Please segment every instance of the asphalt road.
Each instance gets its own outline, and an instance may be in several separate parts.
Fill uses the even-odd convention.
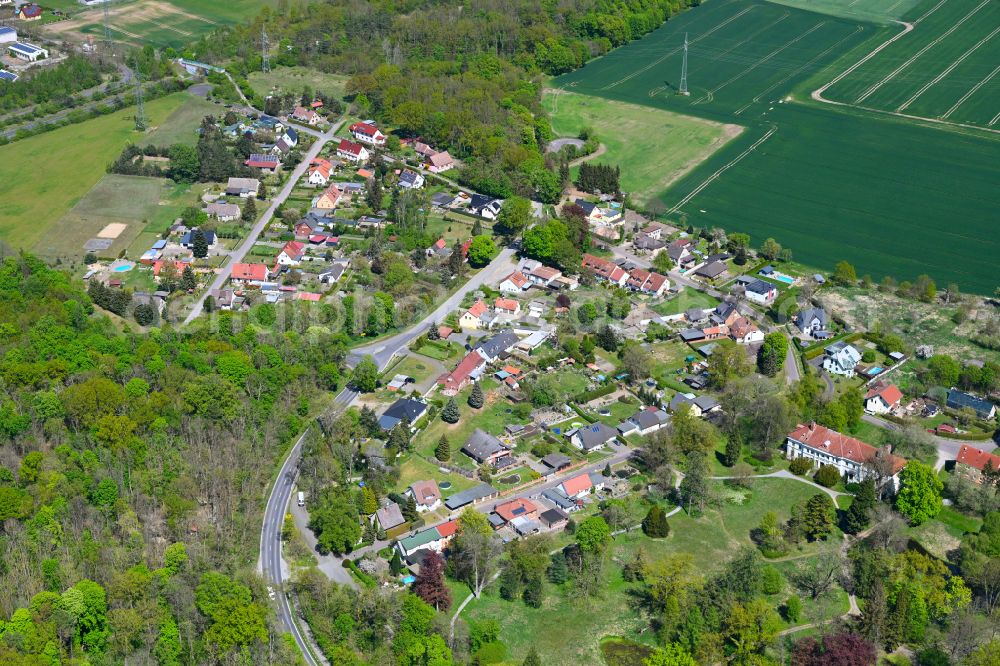
[[[344,121],[341,120],[319,136],[290,175],[282,189],[271,200],[270,205],[241,244],[230,253],[230,260],[219,272],[209,287],[203,291],[184,320],[184,325],[189,324],[202,313],[205,300],[212,290],[221,289],[229,278],[233,264],[240,263],[256,242],[258,237],[270,223],[278,207],[288,198],[298,181],[323,148],[332,138]]]
[[[998,448],[996,442],[991,439],[979,441],[964,441],[945,438],[932,434],[937,448],[937,456],[936,469],[941,469],[945,463],[956,459],[959,451],[964,444],[986,451],[992,451]],[[862,415],[864,421],[887,430],[899,430],[900,426],[895,423],[882,419],[874,415],[866,413]]]

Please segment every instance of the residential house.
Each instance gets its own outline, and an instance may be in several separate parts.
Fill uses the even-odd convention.
[[[510,330],[505,330],[500,332],[485,340],[480,341],[475,348],[488,362],[492,363],[496,361],[513,348],[518,342],[518,337]]]
[[[452,520],[445,523],[423,530],[398,541],[396,546],[402,556],[409,560],[421,551],[426,550],[442,552],[457,532],[458,520]]]
[[[295,147],[298,143],[299,140],[297,131],[293,128],[290,127],[285,129],[285,131],[281,138],[281,140],[291,148]]]
[[[971,395],[951,387],[947,395],[946,406],[957,411],[966,408],[970,408],[975,411],[977,417],[981,419],[988,420],[992,419],[996,416],[997,410],[997,406],[988,400]]]
[[[233,289],[211,289],[208,294],[213,297],[215,301],[215,305],[222,310],[232,310],[236,298]]]
[[[702,416],[707,413],[715,412],[721,409],[721,405],[716,399],[706,395],[700,396],[696,396],[691,393],[679,393],[670,401],[669,408],[671,412],[675,412],[680,408],[685,405],[689,406],[691,414],[698,417]]]
[[[744,345],[749,345],[754,343],[761,342],[764,338],[764,334],[752,320],[741,316],[735,320],[733,324],[729,327],[729,336],[739,344]]]
[[[502,206],[502,200],[479,194],[473,194],[469,204],[469,212],[485,219],[494,220],[498,215]]]
[[[378,509],[375,514],[375,519],[384,531],[388,531],[405,523],[400,506],[394,502],[389,502],[387,505]]]
[[[531,270],[527,275],[528,279],[534,284],[538,286],[547,287],[551,286],[555,280],[562,277],[562,273],[557,269],[542,265],[538,265]]]
[[[606,483],[606,478],[599,474],[588,473],[584,473],[577,476],[565,480],[557,486],[557,490],[568,498],[573,499],[579,499],[591,493],[603,489]]]
[[[250,178],[240,178],[230,177],[226,189],[226,194],[230,196],[238,196],[242,198],[257,197],[260,187],[260,183],[258,179]]]
[[[593,225],[611,225],[619,223],[623,220],[623,209],[621,205],[615,204],[607,206],[603,206],[578,198],[573,202],[582,209],[588,222]]]
[[[288,241],[279,252],[276,258],[276,262],[278,266],[298,266],[302,261],[304,254],[304,244],[296,241]]]
[[[877,382],[871,386],[865,396],[865,411],[872,414],[885,414],[891,412],[899,407],[903,396],[902,392],[896,385]]]
[[[378,128],[374,121],[368,120],[354,123],[350,126],[349,130],[354,138],[358,141],[376,146],[380,146],[385,145],[386,137]]]
[[[160,277],[161,272],[165,270],[168,266],[173,266],[174,269],[178,277],[182,274],[184,270],[189,264],[182,261],[174,260],[175,261],[159,260],[153,261],[153,273],[154,277]],[[113,282],[109,282],[109,286],[114,286]]]
[[[328,269],[322,272],[318,276],[321,284],[335,284],[341,278],[348,268],[348,264],[345,262],[333,262]]]
[[[337,156],[356,163],[365,162],[369,159],[370,155],[369,151],[362,145],[344,139],[339,142],[337,150]]]
[[[773,302],[777,295],[777,288],[772,284],[763,280],[758,279],[745,286],[745,296],[747,300],[760,305],[769,305]]]
[[[668,246],[667,251],[668,255],[675,265],[681,267],[693,260],[693,256],[691,252],[691,241],[685,238],[673,240]]]
[[[328,184],[333,168],[333,164],[328,160],[320,158],[313,160],[308,170],[308,177],[307,182],[313,185],[324,186]]]
[[[398,184],[401,188],[414,190],[422,188],[424,185],[425,180],[423,175],[416,171],[409,169],[405,169],[399,174]]]
[[[521,271],[514,271],[500,282],[498,289],[503,293],[520,293],[530,288],[531,282],[528,277],[524,275]]]
[[[181,245],[188,249],[193,249],[195,235],[198,230],[194,229],[186,232],[181,240]],[[207,244],[208,249],[214,248],[216,243],[216,235],[214,231],[204,230],[201,233]]]
[[[663,275],[638,268],[635,268],[630,271],[626,285],[633,290],[656,296],[661,296],[669,287],[669,280]]]
[[[469,382],[477,380],[482,374],[487,364],[486,360],[478,351],[473,350],[462,359],[454,370],[442,376],[437,380],[443,394],[453,396],[467,386]]]
[[[732,302],[724,301],[717,305],[715,309],[709,316],[710,321],[716,326],[725,327],[731,326],[742,316],[739,311],[738,306]]]
[[[533,520],[538,517],[540,510],[538,506],[529,499],[518,498],[495,505],[493,512],[502,519],[504,523],[510,523],[516,519],[522,519]]]
[[[454,494],[445,500],[445,507],[452,511],[487,499],[495,497],[499,494],[497,490],[486,484],[480,484],[479,486]]]
[[[645,252],[655,257],[666,248],[666,244],[663,240],[641,233],[635,235],[633,245],[636,250]]]
[[[968,445],[962,445],[956,457],[956,471],[962,474],[977,483],[982,483],[986,474],[1000,471],[1000,456]]]
[[[4,44],[13,43],[18,41],[18,34],[15,28],[7,26],[0,26],[0,44]],[[5,3],[0,2],[0,6]]]
[[[426,414],[427,409],[427,405],[424,401],[406,397],[397,400],[385,410],[378,420],[379,427],[385,432],[389,432],[400,423],[405,420],[409,421],[411,427],[415,424]]]
[[[297,121],[313,126],[317,125],[321,120],[321,116],[315,111],[298,105],[293,111],[291,118]]]
[[[602,422],[598,422],[577,428],[570,436],[570,442],[576,447],[588,453],[594,451],[601,450],[607,445],[615,441],[619,432]]]
[[[568,497],[563,490],[562,484],[558,487],[546,490],[541,493],[541,497],[552,503],[559,509],[565,512],[572,512],[578,510],[583,505],[578,499]]]
[[[480,464],[486,464],[493,465],[508,453],[508,450],[498,438],[477,428],[462,446],[461,451]]]
[[[441,506],[442,497],[436,481],[432,480],[423,480],[412,483],[406,492],[406,495],[414,498],[418,512],[434,511]]]
[[[478,300],[464,313],[459,317],[459,327],[464,330],[468,329],[475,330],[480,329],[481,317],[487,312],[488,308],[482,300]]]
[[[855,368],[861,360],[862,355],[860,351],[851,345],[841,341],[826,347],[825,354],[821,367],[829,373],[851,377],[855,376]]]
[[[725,274],[729,268],[725,263],[718,261],[713,261],[715,262],[706,263],[695,271],[695,275],[710,280],[714,280]]]
[[[204,211],[208,216],[213,217],[222,222],[227,222],[239,219],[241,215],[241,210],[239,206],[234,204],[215,202],[207,205]]]
[[[870,474],[868,463],[879,454],[879,450],[866,443],[815,423],[799,424],[786,438],[786,456],[791,459],[802,457],[813,461],[816,466],[834,465],[849,484],[863,481]],[[900,457],[887,453],[892,475],[891,480],[894,488],[898,489],[898,474],[908,461]]]
[[[598,278],[623,287],[629,278],[629,274],[619,266],[607,260],[585,253],[582,258],[582,267],[591,270]]]
[[[517,315],[521,312],[520,303],[516,300],[497,297],[495,301],[494,309],[496,313],[512,317]]]
[[[444,238],[440,238],[428,248],[425,250],[425,254],[429,257],[437,257],[443,259],[448,257],[452,254],[452,250],[448,245]]]
[[[437,153],[436,149],[421,141],[418,140],[413,143],[414,152],[422,159],[426,159]]]
[[[828,319],[826,311],[822,308],[816,307],[802,309],[795,315],[795,325],[804,333],[810,334],[815,337],[818,332],[826,331],[828,324]]]
[[[330,184],[319,196],[314,203],[314,208],[320,210],[331,210],[336,208],[343,194],[336,184]]]
[[[669,227],[658,222],[652,222],[639,231],[644,235],[654,239],[661,240],[669,233]]]
[[[433,173],[441,173],[454,168],[455,164],[453,159],[447,151],[442,151],[431,155],[425,158],[424,165],[427,170]]]
[[[15,14],[20,21],[36,21],[42,18],[43,11],[42,7],[34,3],[24,3],[17,9]]]
[[[234,284],[249,285],[260,285],[267,281],[268,277],[268,269],[266,265],[259,263],[237,263],[232,266],[230,274],[230,279]]]
[[[294,233],[298,239],[315,237],[317,231],[321,231],[324,224],[319,218],[312,216],[308,216],[299,220],[294,227]]]
[[[669,422],[669,415],[661,409],[656,407],[648,407],[641,410],[628,419],[627,422],[633,424],[637,433],[642,435],[646,435],[656,431],[666,426]],[[626,428],[630,433],[633,429]]]
[[[9,54],[19,60],[33,63],[39,60],[43,60],[49,58],[49,50],[26,42],[15,42],[7,47]]]
[[[249,158],[245,161],[245,165],[251,168],[259,169],[265,173],[276,173],[281,167],[281,161],[276,155],[270,154],[251,154]]]
[[[431,201],[432,206],[439,208],[446,208],[452,205],[455,200],[455,196],[448,192],[439,192],[431,196],[430,203]]]
[[[558,508],[553,508],[542,512],[539,516],[539,521],[542,525],[551,530],[558,530],[566,527],[570,517],[564,512]]]

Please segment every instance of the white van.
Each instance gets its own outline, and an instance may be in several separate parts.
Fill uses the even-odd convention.
[[[304,507],[305,505],[305,496],[303,491],[299,491],[297,494],[297,503],[299,507]]]

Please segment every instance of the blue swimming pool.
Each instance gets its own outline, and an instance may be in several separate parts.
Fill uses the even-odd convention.
[[[783,275],[776,275],[772,278],[786,284],[794,284],[795,279],[789,276]]]
[[[415,577],[412,575],[407,575],[401,579],[401,582],[408,585],[413,583],[414,581],[415,583]]]
[[[868,374],[871,375],[876,375],[882,373],[884,369],[880,366],[876,366],[869,369]]]
[[[126,272],[132,269],[133,267],[132,265],[128,264],[124,264],[118,266],[113,269],[116,272]]]

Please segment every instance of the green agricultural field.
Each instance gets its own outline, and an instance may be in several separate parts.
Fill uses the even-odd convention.
[[[544,98],[556,135],[575,137],[585,128],[593,129],[606,150],[592,158],[595,162],[622,166],[622,188],[632,194],[633,200],[645,205],[742,131],[738,125],[718,123],[665,111],[552,89]],[[651,155],[658,156],[654,161],[647,158]]]
[[[1000,248],[994,229],[996,210],[1000,209],[1000,133],[892,116],[813,100],[811,93],[832,81],[901,30],[898,26],[862,22],[758,0],[721,0],[690,9],[651,34],[554,81],[553,85],[580,93],[696,115],[718,121],[743,123],[748,129],[661,196],[670,220],[683,213],[695,226],[717,226],[750,233],[756,244],[771,236],[793,251],[798,262],[827,269],[843,258],[856,264],[859,274],[910,279],[927,272],[941,284],[956,282],[965,290],[991,294],[997,283],[994,264]],[[990,5],[934,46],[931,52],[964,34],[966,52],[998,26],[996,7]],[[949,1],[911,33],[926,45],[949,30],[936,22]],[[689,37],[689,97],[677,95],[685,33]],[[925,15],[937,2],[923,0],[904,15],[908,19]],[[951,73],[984,58],[992,42],[986,42]],[[840,95],[853,77],[862,75],[860,67],[824,93]],[[996,86],[983,86],[976,94],[986,95],[997,109]],[[933,86],[906,111],[934,98],[940,88]],[[919,88],[938,76],[933,73],[918,80],[901,77]],[[971,13],[970,0],[956,0],[957,6]],[[965,14],[947,9],[953,25]],[[938,74],[965,51],[937,69]]]
[[[339,98],[343,97],[346,83],[348,77],[343,75],[322,72],[308,67],[278,67],[267,73],[259,72],[251,72],[248,77],[251,85],[256,92],[263,96],[288,92],[299,96],[306,85],[316,91],[321,91]]]
[[[841,102],[891,112],[994,128],[1000,120],[1000,86],[997,52],[1000,47],[1000,4],[978,0],[950,0],[946,3],[924,0],[905,17],[918,27],[909,32],[897,25],[893,30],[899,38],[824,91],[824,97]]]
[[[921,0],[770,0],[775,3],[811,11],[856,20],[883,23],[902,17]]]
[[[44,252],[44,246],[74,230],[61,229],[56,223],[105,175],[105,166],[114,160],[126,144],[139,138],[133,128],[133,108],[110,114],[0,147],[0,199],[6,203],[0,210],[0,238],[15,248]],[[159,124],[185,102],[185,93],[178,93],[149,102],[146,106],[146,114],[153,125]],[[77,243],[73,255],[82,252]]]
[[[137,0],[115,3],[110,10],[112,33],[115,40],[138,46],[149,44],[159,47],[181,47],[223,26],[233,24],[253,17],[266,6],[276,6],[276,0],[229,0],[225,2],[209,2],[202,0]],[[103,38],[103,7],[84,8],[74,2],[58,0],[58,4],[70,15],[68,19],[46,26],[46,30],[58,38],[81,40],[87,35]]]

